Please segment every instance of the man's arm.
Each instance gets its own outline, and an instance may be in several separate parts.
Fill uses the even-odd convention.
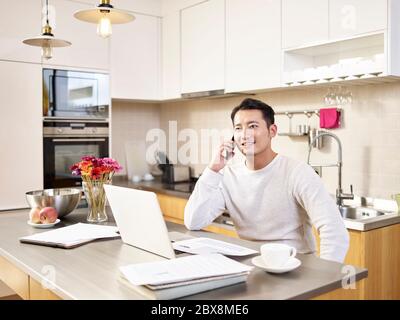
[[[310,166],[304,164],[297,167],[294,171],[294,188],[295,196],[298,201],[306,211],[313,225],[318,231],[320,238],[320,257],[324,259],[336,261],[342,263],[347,253],[349,245],[349,235],[339,211],[333,199],[329,194],[320,178]]]
[[[195,188],[188,201],[185,208],[184,221],[185,226],[190,230],[198,230],[208,225],[217,217],[225,211],[225,201],[221,190],[220,183],[222,179],[222,174],[215,172],[207,167],[196,184]]]
[[[221,188],[221,183],[223,176],[220,172],[225,166],[229,158],[234,155],[234,148],[233,141],[229,140],[220,145],[216,154],[209,166],[204,171],[202,175],[196,184],[195,188],[185,208],[184,219],[185,226],[190,230],[198,230],[208,225],[217,217],[225,211],[225,202]],[[224,153],[227,153],[229,156],[224,156]]]

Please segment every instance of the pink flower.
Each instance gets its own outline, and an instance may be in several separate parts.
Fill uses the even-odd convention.
[[[82,176],[91,179],[95,180],[102,179],[110,179],[114,173],[122,170],[122,168],[117,161],[111,158],[98,158],[91,156],[83,156],[80,162],[73,164],[70,168],[73,175]]]

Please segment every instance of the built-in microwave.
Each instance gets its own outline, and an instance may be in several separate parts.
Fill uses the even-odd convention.
[[[72,119],[77,118],[84,119],[86,118],[105,119],[109,118],[110,95],[109,74],[88,72],[53,69],[46,69],[43,69],[43,115],[45,118],[50,117]]]

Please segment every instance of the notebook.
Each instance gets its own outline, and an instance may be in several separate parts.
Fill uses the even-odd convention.
[[[53,230],[19,238],[20,242],[25,243],[48,246],[68,249],[73,248],[92,241],[100,239],[112,239],[121,237],[119,236],[117,227],[113,226],[106,226],[80,223]]]

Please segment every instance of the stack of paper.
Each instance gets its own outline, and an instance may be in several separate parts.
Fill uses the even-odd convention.
[[[38,233],[33,235],[19,238],[20,242],[50,246],[64,248],[73,248],[82,244],[98,239],[115,238],[119,236],[117,227],[113,226],[92,225],[92,224],[77,223],[73,225],[46,232]]]
[[[241,246],[213,239],[200,237],[198,238],[189,239],[187,240],[177,241],[173,243],[173,249],[193,254],[201,254],[218,253],[230,256],[244,256],[258,253],[258,251]]]
[[[248,274],[253,268],[226,257],[220,254],[207,254],[190,256],[163,261],[137,264],[120,267],[122,276],[131,287],[147,297],[154,299],[173,299],[213,289],[246,281]]]

